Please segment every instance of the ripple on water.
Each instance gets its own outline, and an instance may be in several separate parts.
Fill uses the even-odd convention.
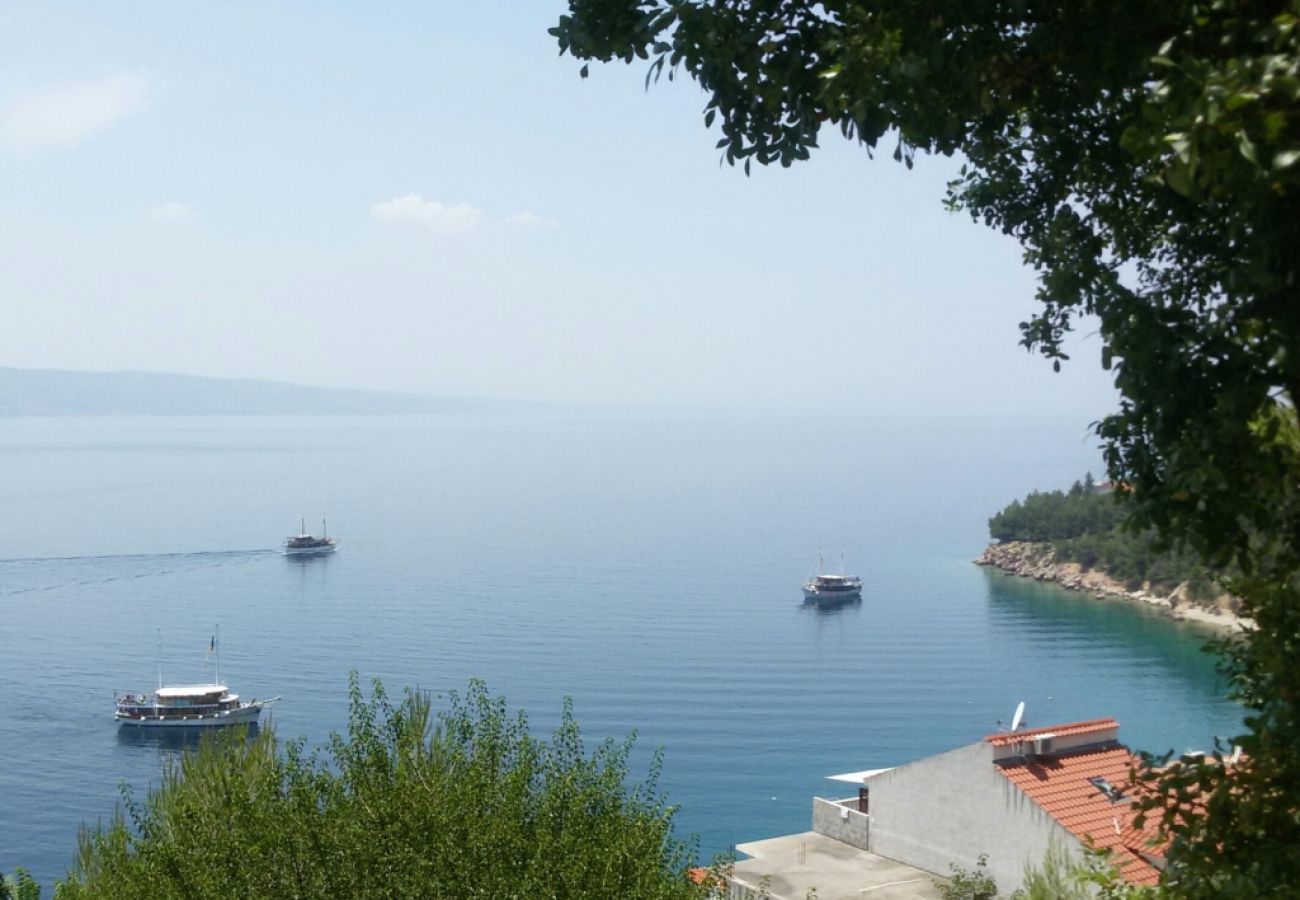
[[[1033,722],[1116,714],[1139,746],[1204,745],[1237,723],[1195,636],[1122,606],[1093,603],[986,573],[966,563],[981,547],[987,515],[1011,497],[1068,482],[1096,464],[1079,446],[1080,425],[837,421],[835,443],[807,440],[808,422],[575,418],[387,420],[368,424],[315,419],[206,423],[202,442],[224,452],[170,452],[193,444],[192,423],[150,422],[148,439],[131,439],[140,422],[16,422],[5,435],[6,474],[31,490],[11,498],[0,526],[0,559],[0,693],[11,700],[0,722],[0,841],[6,866],[25,864],[47,884],[68,867],[79,826],[110,814],[120,778],[143,790],[176,750],[120,740],[110,716],[113,690],[152,687],[159,625],[167,680],[201,679],[211,627],[222,626],[224,675],[242,695],[284,697],[273,713],[278,733],[317,742],[346,725],[347,672],[444,693],[481,676],[543,731],[554,726],[567,694],[590,741],[639,732],[634,761],[642,771],[656,746],[665,750],[664,786],[681,809],[678,827],[699,834],[706,855],[740,841],[808,828],[809,796],[829,790],[825,774],[899,763],[976,740],[1025,699]],[[862,603],[827,612],[802,606],[799,587],[819,546],[867,579]],[[325,509],[344,542],[337,556],[302,562],[267,551],[220,551],[277,542],[304,509]],[[1026,471],[1051,475],[1048,483],[1026,484]],[[38,448],[60,445],[57,461]]]

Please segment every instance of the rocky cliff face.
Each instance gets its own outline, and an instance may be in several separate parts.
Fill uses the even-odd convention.
[[[1242,627],[1252,627],[1251,620],[1237,616],[1237,599],[1224,594],[1211,601],[1193,601],[1189,595],[1188,584],[1184,582],[1167,594],[1154,591],[1149,583],[1136,590],[1130,590],[1126,585],[1097,569],[1084,570],[1079,563],[1055,561],[1055,548],[1049,543],[1008,542],[990,545],[975,562],[1015,575],[1058,584],[1068,589],[1089,593],[1099,598],[1144,603],[1160,610],[1173,618],[1192,621],[1235,630]]]

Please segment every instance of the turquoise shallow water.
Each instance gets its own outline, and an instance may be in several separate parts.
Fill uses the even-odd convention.
[[[898,763],[976,740],[1026,699],[1031,724],[1115,714],[1129,743],[1152,750],[1204,747],[1235,728],[1240,713],[1224,700],[1200,633],[1122,605],[1101,603],[975,568],[991,512],[1030,489],[1063,486],[1098,462],[1083,421],[764,419],[656,415],[559,415],[406,418],[0,419],[0,860],[0,870],[23,864],[48,883],[68,868],[79,824],[108,817],[121,779],[143,789],[172,749],[119,734],[111,718],[112,691],[153,686],[155,628],[162,626],[167,680],[198,679],[213,623],[221,625],[226,679],[244,695],[283,695],[274,717],[280,733],[319,741],[345,721],[347,672],[441,691],[481,676],[544,729],[553,724],[566,694],[591,739],[637,730],[639,763],[657,746],[665,750],[664,786],[681,809],[678,825],[710,854],[738,842],[808,828],[810,796],[833,790],[824,775]],[[867,583],[862,604],[827,613],[802,607],[799,588],[819,547],[845,555]],[[343,547],[335,557],[299,562],[268,551],[297,525],[325,512]]]

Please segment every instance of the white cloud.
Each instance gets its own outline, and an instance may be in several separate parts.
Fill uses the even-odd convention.
[[[150,81],[141,75],[119,74],[98,79],[74,82],[24,92],[9,98],[0,111],[0,142],[11,151],[32,153],[67,148],[80,143],[143,110],[147,102]]]
[[[185,223],[195,221],[198,217],[198,212],[191,207],[177,201],[167,201],[151,209],[148,213],[148,218],[161,223]]]
[[[508,224],[524,227],[533,228],[548,228],[555,227],[557,223],[553,220],[547,219],[530,211],[522,211],[505,217],[504,221]]]
[[[424,199],[421,195],[413,193],[386,201],[375,203],[371,210],[373,218],[384,223],[417,226],[443,236],[457,235],[475,230],[483,223],[482,211],[466,202],[449,206],[437,201]]]

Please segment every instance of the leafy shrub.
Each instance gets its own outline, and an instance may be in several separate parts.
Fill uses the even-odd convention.
[[[937,880],[933,883],[943,900],[994,900],[998,894],[995,880],[987,873],[987,854],[980,854],[974,870],[967,870],[954,864],[949,865],[951,875],[946,882]]]
[[[25,869],[18,867],[12,877],[7,878],[0,874],[0,900],[39,900],[40,888]]]
[[[208,741],[166,772],[161,784],[140,804],[124,789],[124,808],[107,827],[83,834],[75,871],[55,890],[58,900],[89,898],[349,898],[447,897],[690,898],[705,895],[686,875],[691,848],[672,836],[673,810],[657,790],[658,756],[644,782],[629,784],[628,756],[633,740],[603,742],[588,755],[567,701],[561,723],[549,742],[530,736],[523,713],[514,715],[478,681],[435,717],[428,697],[408,690],[402,703],[390,705],[378,681],[369,700],[363,697],[354,672],[350,684],[351,712],[347,735],[333,735],[326,752],[307,753],[299,741],[280,746],[269,729],[253,737],[239,732]]]

